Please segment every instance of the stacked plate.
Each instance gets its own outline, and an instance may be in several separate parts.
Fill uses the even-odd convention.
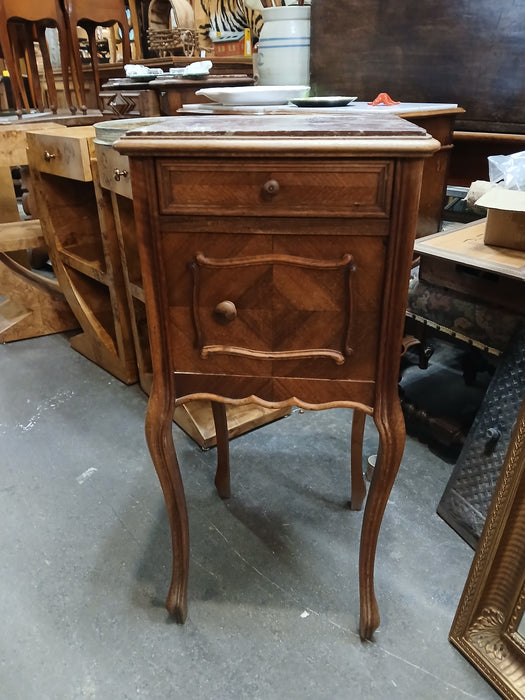
[[[238,105],[247,106],[270,105],[279,105],[286,104],[290,101],[299,98],[304,98],[310,90],[310,86],[241,86],[237,87],[230,87],[204,88],[196,91],[196,95],[201,95],[217,103],[224,105]]]

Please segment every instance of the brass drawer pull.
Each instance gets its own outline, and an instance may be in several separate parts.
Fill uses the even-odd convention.
[[[121,177],[125,179],[128,175],[128,171],[124,169],[125,170],[120,170],[119,168],[115,168],[114,171],[114,178],[117,182],[121,180]]]
[[[226,300],[221,302],[215,307],[214,312],[214,316],[216,321],[221,324],[225,325],[229,323],[234,320],[237,316],[237,310],[235,305],[232,301]]]
[[[50,162],[50,161],[55,159],[57,155],[46,150],[43,155],[43,157],[46,162]]]
[[[263,186],[263,192],[267,195],[271,197],[275,196],[279,192],[280,186],[278,181],[274,179],[269,179]]]

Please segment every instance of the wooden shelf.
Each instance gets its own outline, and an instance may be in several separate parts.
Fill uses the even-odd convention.
[[[70,340],[72,347],[126,383],[134,383],[138,376],[126,293],[120,260],[119,246],[114,230],[101,231],[99,212],[100,204],[96,187],[97,172],[92,140],[95,134],[93,127],[72,127],[58,136],[56,145],[51,137],[35,133],[28,134],[28,157],[34,183],[35,196],[54,271],[83,332]],[[45,151],[57,154],[49,163],[41,157]],[[80,173],[76,154],[81,154],[82,169]]]
[[[83,256],[78,254],[71,250],[65,250],[58,246],[56,247],[64,263],[77,270],[87,276],[102,283],[107,282],[107,276],[100,260],[92,259],[87,259]]]

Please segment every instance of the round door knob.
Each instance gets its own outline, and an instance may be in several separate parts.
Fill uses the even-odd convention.
[[[224,324],[229,323],[235,319],[237,315],[237,310],[235,305],[232,301],[226,300],[221,302],[215,307],[214,312],[214,316],[217,322]]]
[[[274,179],[269,179],[263,186],[263,190],[265,194],[271,197],[275,195],[279,192],[280,186],[278,181]]]
[[[52,153],[48,152],[50,151],[45,151],[43,156],[45,161],[48,162],[56,158],[56,154]]]
[[[128,171],[124,169],[125,170],[120,170],[119,168],[115,168],[114,171],[114,178],[117,182],[121,180],[121,178],[126,178],[128,175]]]

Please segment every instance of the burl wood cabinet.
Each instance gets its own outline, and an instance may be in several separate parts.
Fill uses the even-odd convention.
[[[128,133],[115,147],[129,157],[153,365],[153,382],[146,419],[148,445],[161,483],[170,519],[173,550],[172,579],[166,606],[180,623],[186,618],[189,538],[185,497],[172,437],[171,420],[175,403],[197,398],[212,399],[218,417],[225,403],[257,402],[268,407],[298,405],[311,410],[342,406],[354,408],[360,426],[365,413],[373,416],[382,444],[364,512],[360,550],[360,634],[369,640],[380,622],[373,582],[375,551],[382,517],[403,453],[405,430],[396,388],[423,161],[440,146],[421,128],[395,117],[301,115],[293,116],[177,117]],[[229,494],[228,473],[222,473],[216,481],[220,495]],[[352,472],[362,471],[354,462]]]
[[[98,185],[97,165],[93,148],[94,130],[92,126],[74,127],[51,133],[31,132],[27,134],[28,159],[37,207],[54,271],[61,288],[83,332],[72,337],[70,342],[73,348],[127,384],[137,382],[137,370],[124,282],[120,260],[118,242],[113,230],[102,231],[100,218],[104,196]]]

